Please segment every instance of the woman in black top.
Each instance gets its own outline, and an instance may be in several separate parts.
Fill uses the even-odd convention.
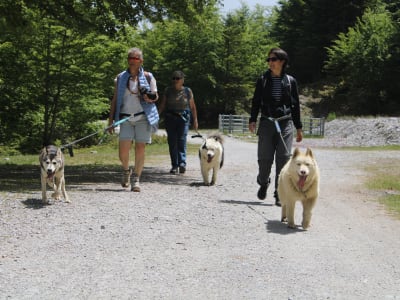
[[[280,202],[277,194],[278,176],[284,164],[290,159],[294,130],[296,127],[296,141],[301,142],[303,137],[302,130],[302,125],[300,117],[300,109],[298,92],[296,79],[286,73],[286,69],[289,59],[287,53],[283,50],[279,48],[274,48],[269,51],[267,61],[269,65],[269,69],[258,79],[252,101],[251,115],[249,122],[249,130],[254,133],[256,129],[256,124],[259,112],[261,115],[257,133],[258,137],[258,158],[259,172],[257,178],[257,182],[260,186],[257,195],[260,200],[265,200],[267,189],[270,182],[270,174],[272,165],[275,157],[276,170],[275,187],[275,204],[280,207]]]

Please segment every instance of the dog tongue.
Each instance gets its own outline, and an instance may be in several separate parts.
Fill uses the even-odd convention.
[[[210,163],[212,161],[212,157],[208,157],[207,162]]]
[[[298,186],[301,190],[304,186],[305,182],[307,178],[307,176],[303,175],[304,176],[299,176]]]

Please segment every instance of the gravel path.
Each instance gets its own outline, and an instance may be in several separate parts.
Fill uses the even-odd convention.
[[[280,208],[273,206],[272,189],[268,191],[267,201],[258,201],[256,197],[256,144],[225,137],[225,163],[215,187],[202,186],[197,156],[190,156],[187,174],[177,176],[169,174],[168,158],[163,164],[146,165],[141,193],[129,192],[119,187],[119,175],[111,175],[101,183],[67,184],[73,173],[66,176],[67,188],[73,204],[58,202],[44,207],[40,205],[40,185],[38,176],[38,189],[28,193],[2,192],[0,204],[0,299],[294,299],[400,299],[400,240],[399,221],[388,214],[361,185],[366,174],[363,168],[366,164],[376,164],[383,158],[400,160],[399,151],[344,151],[313,148],[322,173],[320,194],[309,231],[288,229],[280,220]],[[301,210],[296,209],[296,223],[300,224]],[[310,141],[304,140],[302,147],[311,145]]]

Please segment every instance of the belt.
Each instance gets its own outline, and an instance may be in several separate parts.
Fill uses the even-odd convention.
[[[292,115],[290,114],[286,115],[284,115],[280,117],[276,118],[271,117],[264,115],[261,116],[261,120],[269,120],[273,122],[277,121],[280,122],[278,121],[283,121],[289,119],[293,118],[292,117]]]
[[[135,114],[130,114],[122,113],[119,115],[120,119],[127,117],[133,116],[134,117],[144,114],[146,113],[143,111],[142,112],[134,113]]]

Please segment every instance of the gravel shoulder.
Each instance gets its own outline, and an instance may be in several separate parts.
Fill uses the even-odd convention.
[[[102,182],[67,184],[74,174],[66,174],[67,189],[73,204],[58,202],[48,206],[40,206],[40,180],[38,175],[38,189],[25,193],[10,192],[0,194],[0,299],[400,299],[400,241],[399,220],[389,215],[377,202],[374,195],[365,190],[362,184],[367,175],[363,169],[366,164],[379,164],[380,159],[400,159],[400,151],[353,151],[322,148],[305,139],[299,147],[312,146],[321,170],[321,192],[314,213],[310,230],[290,229],[280,222],[280,208],[273,205],[273,189],[268,190],[267,201],[258,201],[256,197],[257,187],[255,180],[257,171],[256,144],[225,137],[225,164],[220,172],[216,187],[202,186],[198,158],[194,155],[189,157],[187,174],[177,176],[169,174],[169,162],[167,156],[164,162],[146,166],[143,176],[141,193],[133,193],[119,187],[119,175],[111,175]],[[296,212],[296,223],[301,224],[301,209],[298,205]]]

